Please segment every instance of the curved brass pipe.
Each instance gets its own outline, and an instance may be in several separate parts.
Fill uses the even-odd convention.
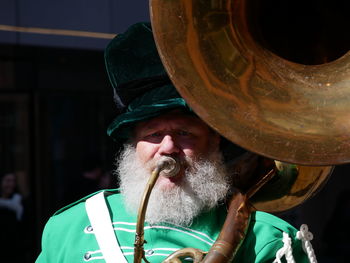
[[[171,254],[163,263],[181,263],[180,258],[191,257],[194,263],[214,262],[217,263],[231,262],[244,239],[249,223],[250,214],[252,210],[247,201],[247,196],[237,191],[231,199],[227,216],[219,236],[211,248],[209,252],[204,252],[198,249],[192,248],[187,248],[181,249]]]
[[[157,163],[155,169],[153,170],[145,188],[139,207],[137,220],[134,247],[134,263],[141,263],[142,259],[146,262],[148,262],[145,256],[143,246],[145,242],[144,237],[144,225],[147,208],[149,199],[153,188],[159,176],[160,172],[163,172],[163,175],[169,177],[176,175],[180,169],[180,165],[179,161],[172,157],[168,156],[163,156]]]
[[[293,165],[271,160],[255,154],[247,152],[234,160],[227,164],[228,170],[233,176],[233,185],[245,194],[253,185],[257,184],[261,185],[260,179],[266,171],[276,165],[278,171],[274,178],[262,186],[254,195],[250,194],[249,202],[257,210],[272,213],[280,213],[294,208],[303,203],[314,195],[325,185],[333,171],[334,166],[313,166]]]
[[[292,208],[300,204],[314,194],[317,189],[328,179],[332,171],[332,167],[310,167],[298,166],[290,164],[270,161],[262,166],[256,166],[259,156],[251,155],[239,159],[235,162],[236,176],[243,178],[247,177],[251,183],[246,185],[238,182],[239,178],[234,178],[240,188],[247,189],[243,192],[236,188],[229,202],[228,211],[224,224],[216,241],[208,252],[204,252],[194,248],[185,248],[172,253],[163,263],[181,263],[180,258],[189,257],[193,258],[194,263],[220,263],[231,262],[244,240],[249,223],[250,215],[254,210],[260,210],[269,212],[284,211]],[[274,188],[272,197],[266,195],[265,191],[271,191],[271,187]],[[283,190],[280,192],[276,191],[276,182]],[[282,195],[278,199],[276,195]],[[315,176],[317,173],[321,178]],[[293,191],[298,188],[298,192]],[[264,174],[261,169],[266,171]],[[288,181],[289,183],[281,185]]]

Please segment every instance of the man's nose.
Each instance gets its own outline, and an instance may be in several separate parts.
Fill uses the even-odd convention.
[[[180,151],[178,145],[177,147],[176,141],[173,136],[172,136],[168,134],[164,136],[160,144],[159,150],[159,154],[164,155],[164,154],[167,155],[175,153],[177,153]]]

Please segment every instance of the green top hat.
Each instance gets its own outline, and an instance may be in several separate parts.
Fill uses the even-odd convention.
[[[185,101],[178,93],[168,77],[158,54],[151,29],[150,23],[137,23],[129,28],[125,33],[119,34],[110,42],[105,51],[105,60],[107,72],[114,91],[114,99],[117,106],[122,112],[109,126],[107,132],[110,136],[117,140],[122,140],[130,138],[131,129],[136,122],[142,121],[156,116],[165,111],[180,107],[191,110]]]

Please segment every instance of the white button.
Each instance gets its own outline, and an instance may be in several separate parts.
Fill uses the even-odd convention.
[[[154,254],[154,250],[151,249],[147,251],[146,254],[146,255],[150,255],[149,256],[153,254]]]
[[[84,254],[84,258],[87,262],[91,257],[91,254],[88,252]]]
[[[86,227],[86,231],[88,232],[92,232],[93,231],[93,227],[90,225]]]

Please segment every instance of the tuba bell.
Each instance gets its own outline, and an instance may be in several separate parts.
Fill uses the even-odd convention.
[[[262,156],[270,161],[263,174],[247,177],[247,173],[237,172],[236,184],[237,188],[231,199],[227,218],[217,241],[206,256],[198,255],[198,251],[185,249],[180,256],[192,256],[196,262],[229,262],[233,257],[244,237],[250,212],[254,209],[270,212],[279,212],[288,210],[303,202],[316,193],[326,182],[333,169],[333,165],[350,162],[350,64],[349,39],[339,39],[333,42],[342,43],[334,49],[329,48],[330,44],[324,34],[318,34],[314,39],[306,40],[311,35],[309,28],[302,25],[306,30],[302,38],[293,35],[294,25],[288,22],[281,27],[277,27],[285,16],[287,20],[296,16],[293,10],[306,10],[305,17],[309,16],[313,9],[325,11],[329,7],[314,1],[307,3],[300,1],[215,0],[211,1],[195,0],[150,0],[150,9],[153,32],[159,53],[168,74],[178,91],[196,113],[209,125],[224,137],[251,152],[234,162],[231,168],[243,170]],[[284,11],[295,2],[300,5],[291,9],[292,17]],[[306,50],[297,45],[304,40],[310,46]],[[169,258],[165,262],[177,262],[177,254]],[[278,40],[284,34],[291,34],[289,40]],[[293,167],[297,169],[297,174],[288,172]],[[318,16],[322,20],[327,12],[322,12]],[[142,243],[139,247],[139,255],[142,255]],[[272,31],[268,28],[272,25],[276,28]],[[332,26],[328,33],[335,31]],[[277,6],[283,8],[276,11]],[[281,170],[284,175],[279,177]]]
[[[180,93],[199,116],[213,128],[229,140],[250,151],[269,158],[286,162],[308,165],[325,165],[346,163],[350,161],[350,56],[349,52],[331,61],[337,54],[327,55],[328,49],[312,46],[305,54],[320,48],[320,59],[311,59],[297,63],[286,59],[293,55],[285,52],[283,48],[279,52],[283,57],[272,52],[288,40],[274,45],[268,34],[257,26],[269,24],[259,17],[257,9],[264,3],[273,3],[281,5],[281,1],[272,1],[240,0],[191,1],[183,0],[151,0],[150,5],[153,32],[162,61],[172,81]],[[347,47],[335,49],[343,52],[349,51],[349,35],[345,32],[344,39],[337,40]],[[298,1],[282,1],[284,3],[300,3],[299,9],[305,9],[306,5]],[[316,1],[310,1],[316,6],[310,6],[310,10],[318,10]],[[269,34],[277,38],[283,29]],[[271,8],[268,18],[274,13],[282,12]],[[346,30],[349,23],[337,26]],[[279,24],[283,22],[277,20],[269,23]],[[335,31],[337,27],[333,25],[329,31]],[[297,13],[292,13],[297,19],[301,19]],[[332,23],[331,19],[322,23]],[[303,53],[301,49],[297,49],[297,53]],[[283,13],[277,18],[287,15]],[[333,37],[332,42],[338,41]],[[317,63],[312,65],[304,63]],[[325,60],[329,62],[320,63]]]

